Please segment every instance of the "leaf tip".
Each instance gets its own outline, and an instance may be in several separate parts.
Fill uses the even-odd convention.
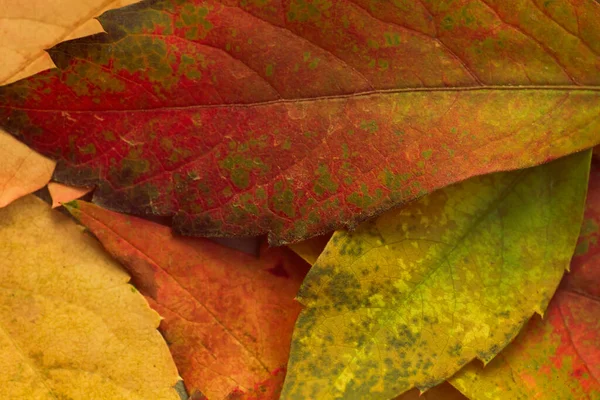
[[[61,204],[76,220],[80,220],[80,215],[79,204],[77,200],[76,200],[71,201],[62,203]]]
[[[73,201],[63,202],[65,203],[60,203],[63,207],[67,208],[69,211],[73,209],[79,209],[79,206],[77,200],[71,200]]]

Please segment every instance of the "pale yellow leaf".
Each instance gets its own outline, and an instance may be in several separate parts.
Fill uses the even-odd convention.
[[[0,399],[54,400],[58,399],[131,400],[176,400],[180,398],[173,387],[179,378],[167,346],[157,330],[160,317],[149,308],[144,298],[128,283],[129,277],[117,264],[108,257],[94,239],[84,234],[74,222],[33,196],[27,196],[0,210],[0,361]]]
[[[55,167],[55,162],[39,154],[20,142],[4,131],[0,130],[0,207],[3,207],[20,197],[35,191],[43,187],[50,179]]]

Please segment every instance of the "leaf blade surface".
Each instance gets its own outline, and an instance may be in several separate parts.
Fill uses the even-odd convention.
[[[598,338],[600,315],[600,258],[599,233],[600,219],[600,165],[597,158],[592,163],[585,215],[577,250],[571,262],[571,271],[566,274],[542,319],[535,315],[515,340],[483,369],[476,363],[470,363],[449,381],[472,400],[509,397],[516,400],[536,398],[541,400],[554,399],[576,400],[585,398],[594,399],[600,397],[600,356]]]
[[[595,1],[541,3],[517,1],[401,2],[383,5],[379,2],[338,0],[309,7],[300,1],[253,3],[147,1],[123,11],[107,13],[100,19],[108,34],[59,45],[50,52],[60,69],[0,90],[0,114],[5,119],[3,126],[39,151],[61,161],[54,178],[63,183],[98,187],[94,202],[112,209],[146,215],[174,216],[175,229],[186,234],[210,236],[270,234],[271,243],[292,242],[344,226],[354,226],[362,220],[454,182],[484,173],[532,166],[598,144],[598,28],[592,21],[600,12]]]
[[[271,378],[271,373],[280,377],[272,384],[268,385],[272,398],[276,398],[280,392],[288,356],[293,325],[301,307],[294,299],[308,265],[287,249],[263,249],[259,258],[219,245],[208,240],[176,237],[166,226],[109,211],[82,201],[74,201],[64,206],[99,239],[108,251],[130,271],[136,286],[163,318],[160,328],[170,346],[171,351],[189,392],[194,397],[199,391],[209,398],[225,398],[236,393],[251,392],[254,387]]]
[[[590,156],[588,151],[530,169],[482,176],[445,188],[395,211],[391,211],[351,232],[337,231],[308,274],[298,295],[299,300],[305,307],[296,322],[283,399],[317,398],[331,399],[367,396],[374,398],[388,398],[414,387],[424,390],[448,378],[474,358],[488,362],[511,341],[534,312],[543,313],[566,268],[574,248],[582,215]]]
[[[168,349],[158,331],[159,317],[132,286],[128,285],[129,276],[70,220],[33,196],[27,196],[0,210],[0,250],[3,256],[0,262],[0,274],[2,281],[0,292],[0,397],[8,399],[30,398],[41,399],[74,398],[90,398],[112,400],[140,400],[150,398],[169,400],[180,399],[173,387],[179,378]]]

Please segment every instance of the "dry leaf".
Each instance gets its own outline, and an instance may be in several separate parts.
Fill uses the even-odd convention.
[[[44,186],[50,179],[54,170],[55,165],[55,161],[49,159],[32,150],[31,149],[0,129],[0,207],[4,207],[13,201],[20,197],[35,191]]]
[[[65,205],[66,209],[93,233],[113,256],[131,273],[133,283],[163,317],[160,328],[170,347],[171,352],[192,398],[202,398],[199,392],[211,399],[249,399],[271,400],[278,399],[288,358],[293,326],[301,308],[294,298],[309,266],[286,248],[269,248],[262,246],[258,258],[217,244],[205,238],[187,238],[174,235],[170,228],[152,222],[106,210],[90,203],[77,201]]]
[[[63,41],[83,37],[104,31],[98,20],[93,19],[109,9],[116,8],[135,3],[140,0],[30,0],[23,2],[12,0],[0,0],[0,52],[2,56],[2,64],[0,68],[0,85],[7,84],[55,66],[50,57],[45,50]]]
[[[62,204],[81,198],[92,190],[91,188],[83,188],[70,186],[55,182],[50,182],[48,185],[48,190],[51,196],[52,200],[52,208],[58,207]]]
[[[178,400],[179,396],[173,388],[178,379],[177,372],[166,345],[156,328],[160,320],[158,315],[148,307],[144,299],[128,282],[129,276],[105,254],[95,240],[82,234],[82,228],[31,195],[21,199],[0,211],[0,320],[0,399],[24,399],[163,400]]]

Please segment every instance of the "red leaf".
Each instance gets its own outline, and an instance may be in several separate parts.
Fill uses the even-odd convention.
[[[59,68],[0,89],[0,125],[42,153],[60,160],[54,179],[71,185],[98,186],[94,202],[117,210],[148,215],[174,216],[173,225],[181,233],[211,236],[269,234],[273,243],[290,242],[359,222],[382,211],[449,184],[479,174],[531,166],[600,143],[600,56],[600,8],[594,0],[539,2],[473,0],[412,2],[384,2],[372,0],[221,2],[215,0],[150,0],[120,11],[107,13],[100,19],[108,34],[61,44],[49,52]]]
[[[249,255],[216,244],[208,240],[175,237],[167,227],[133,217],[113,213],[86,202],[77,201],[66,205],[70,212],[96,235],[110,253],[124,265],[132,276],[133,283],[146,297],[153,308],[164,318],[160,327],[190,394],[202,393],[212,399],[248,392],[247,399],[257,390],[277,398],[283,379],[281,368],[286,367],[293,327],[301,306],[293,299],[309,266],[287,248],[268,249],[264,246],[258,259]]]

